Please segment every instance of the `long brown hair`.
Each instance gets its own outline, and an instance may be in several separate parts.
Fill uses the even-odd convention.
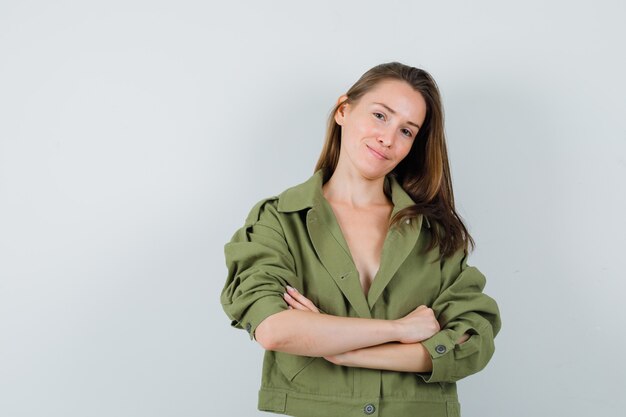
[[[391,219],[390,226],[422,214],[427,217],[431,224],[431,238],[426,251],[438,245],[444,257],[449,256],[462,247],[467,253],[469,245],[474,250],[475,243],[457,212],[456,213],[444,129],[444,117],[440,94],[437,84],[429,73],[424,70],[395,62],[379,64],[365,72],[347,92],[347,100],[337,103],[331,111],[328,120],[325,142],[314,171],[322,169],[325,183],[332,175],[340,158],[341,130],[334,117],[338,109],[345,103],[356,104],[361,97],[382,81],[391,79],[405,81],[424,97],[427,106],[426,117],[414,140],[412,147],[408,154],[391,172],[416,204],[400,211]]]

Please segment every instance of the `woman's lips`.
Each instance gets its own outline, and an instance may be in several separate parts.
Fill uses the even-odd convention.
[[[389,159],[386,157],[382,154],[378,152],[366,145],[367,147],[374,156],[379,159],[384,160]]]

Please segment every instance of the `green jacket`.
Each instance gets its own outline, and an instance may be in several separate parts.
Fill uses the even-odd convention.
[[[319,170],[305,182],[284,191],[279,195],[263,199],[252,208],[244,224],[224,247],[228,276],[221,295],[221,303],[233,326],[246,329],[252,340],[256,327],[264,318],[288,308],[282,296],[286,285],[294,286],[325,313],[340,316],[385,319],[400,319],[421,304],[432,307],[441,326],[441,331],[422,342],[432,357],[433,371],[428,373],[395,372],[335,365],[319,357],[307,357],[272,351],[265,351],[258,409],[302,417],[331,416],[403,416],[446,417],[461,416],[455,381],[484,369],[494,352],[494,338],[502,326],[497,302],[482,292],[486,282],[484,276],[477,268],[467,265],[465,252],[461,249],[451,257],[441,258],[438,246],[426,253],[420,253],[431,237],[429,220],[421,216],[390,228],[383,245],[380,268],[367,295],[363,292],[356,267],[331,207],[322,194],[322,171]],[[391,215],[414,203],[392,175],[385,177],[385,190],[390,194],[394,207]],[[455,341],[465,332],[472,334],[465,343],[456,346]]]

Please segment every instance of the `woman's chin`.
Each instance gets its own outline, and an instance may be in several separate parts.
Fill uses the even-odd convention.
[[[360,174],[365,178],[372,180],[378,179],[385,176],[393,168],[386,165],[380,164],[365,164],[359,168]]]

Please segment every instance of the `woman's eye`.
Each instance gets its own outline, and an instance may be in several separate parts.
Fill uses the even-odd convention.
[[[378,118],[380,120],[384,120],[384,115],[380,113],[375,112],[374,114],[373,112],[374,117]]]
[[[403,134],[407,137],[411,137],[412,135],[411,131],[407,130],[408,129],[403,129]]]

